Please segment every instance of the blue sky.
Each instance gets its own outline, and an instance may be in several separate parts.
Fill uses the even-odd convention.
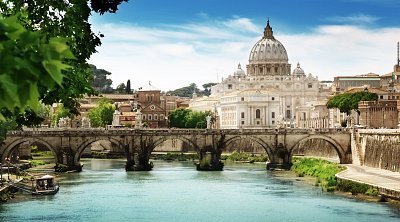
[[[400,39],[400,0],[252,0],[131,0],[127,3],[123,3],[116,14],[96,15],[91,18],[94,30],[104,34],[103,44],[88,62],[112,72],[111,78],[115,86],[130,79],[134,88],[145,86],[150,81],[156,87],[164,91],[186,86],[193,82],[201,88],[202,83],[216,82],[233,73],[239,62],[245,67],[250,50],[256,41],[261,38],[267,20],[269,17],[276,38],[285,46],[293,69],[299,61],[306,74],[311,73],[318,76],[320,80],[333,80],[333,76],[372,73],[383,74],[391,72],[396,61],[396,44]]]

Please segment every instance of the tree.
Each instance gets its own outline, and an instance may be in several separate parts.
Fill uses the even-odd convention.
[[[188,114],[185,118],[185,128],[203,128],[203,129],[207,127],[206,118],[208,114],[206,112],[192,111],[188,113]]]
[[[170,125],[170,127],[183,128],[205,128],[207,127],[206,118],[210,113],[211,112],[192,111],[194,110],[184,109],[183,110],[182,108],[171,111],[168,118]]]
[[[93,109],[89,111],[88,115],[92,127],[103,127],[107,125],[111,125],[113,119],[113,115],[115,110],[115,106],[113,104],[112,105],[110,100],[105,99],[101,99],[97,102],[97,106]]]
[[[57,109],[56,110],[52,115],[51,120],[52,118],[52,124],[53,126],[57,126],[60,119],[60,118],[64,118],[68,117],[71,118],[72,116],[70,110],[67,108],[61,103],[57,105]]]
[[[38,109],[40,94],[40,89],[46,88],[47,90],[51,90],[57,86],[61,86],[63,78],[62,70],[63,71],[70,67],[65,63],[65,59],[73,59],[74,57],[66,43],[65,39],[57,37],[51,38],[47,40],[45,35],[39,32],[30,31],[24,28],[19,22],[17,16],[11,16],[7,18],[0,17],[0,109],[5,109],[12,112],[16,110],[23,112],[28,108],[31,113]],[[4,119],[4,112],[0,112],[0,119]]]
[[[188,86],[184,87],[176,89],[177,90],[169,91],[166,93],[169,95],[173,95],[183,97],[187,97],[192,98],[194,92],[195,93],[199,93],[200,91],[195,83],[192,83]]]
[[[92,70],[93,74],[93,78],[92,85],[96,91],[97,91],[100,93],[111,93],[113,90],[111,86],[112,84],[112,80],[107,77],[112,73],[103,69],[97,69],[97,67],[96,66],[91,64],[90,66]]]
[[[368,92],[366,91],[362,91],[364,92],[349,93],[345,93],[337,95],[329,99],[326,105],[328,109],[334,108],[338,108],[341,112],[346,112],[344,113],[350,114],[351,110],[356,110],[358,113],[358,103],[361,101],[370,101],[377,100],[379,96],[375,93]]]
[[[131,87],[130,80],[127,80],[127,82],[125,90],[127,94],[130,94],[131,92]]]
[[[204,89],[204,91],[200,92],[203,94],[201,95],[209,96],[211,93],[211,87],[217,84],[218,83],[207,83],[202,85]]]
[[[13,23],[19,23],[32,33],[17,31],[8,36],[15,43],[28,43],[41,49],[40,50],[26,46],[21,48],[20,53],[9,50],[3,50],[8,53],[10,58],[6,61],[17,69],[18,73],[40,73],[34,78],[26,78],[28,87],[20,87],[21,78],[18,74],[18,81],[2,76],[2,84],[7,84],[7,95],[12,94],[12,98],[20,100],[12,103],[22,107],[28,100],[31,106],[40,99],[46,104],[62,102],[73,114],[78,114],[78,99],[85,95],[92,95],[94,91],[90,84],[92,74],[87,61],[101,43],[100,38],[103,34],[94,34],[88,21],[92,10],[101,14],[108,12],[115,12],[119,4],[128,0],[116,0],[112,1],[96,0],[85,1],[75,0],[64,1],[54,0],[38,0],[32,1],[9,0],[0,2],[0,12],[3,17],[10,17]],[[45,75],[34,65],[30,68],[31,63],[43,63],[47,72],[51,71],[56,74]],[[10,99],[5,100],[0,99],[2,106],[10,110]],[[66,42],[75,57],[74,60],[67,60],[70,56],[64,43]],[[50,59],[47,63],[40,55],[56,57],[55,59]],[[46,52],[53,45],[56,50],[50,53]],[[4,36],[1,36],[0,41],[4,45]],[[43,44],[48,44],[50,47],[38,47]],[[38,52],[39,57],[28,51]],[[13,25],[18,30],[23,30],[17,25]],[[5,73],[15,73],[6,69]],[[0,33],[11,33],[3,30]],[[63,75],[55,73],[62,71]],[[8,26],[0,25],[3,29]],[[22,93],[16,90],[17,85],[19,89]],[[24,59],[19,58],[25,54]],[[0,95],[1,99],[7,97]],[[29,53],[25,53],[24,48]]]
[[[116,92],[120,93],[124,93],[126,89],[126,87],[124,83],[119,84],[116,88]]]

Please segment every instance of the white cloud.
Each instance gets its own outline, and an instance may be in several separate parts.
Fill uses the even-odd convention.
[[[367,29],[354,26],[321,26],[313,32],[309,34],[297,35],[285,35],[281,37],[288,51],[292,63],[300,61],[306,73],[312,73],[325,80],[333,80],[333,76],[346,75],[366,74],[370,72],[380,74],[385,74],[391,72],[396,60],[396,43],[399,39],[400,33],[400,28]]]
[[[369,25],[367,24],[372,24],[381,19],[381,18],[375,16],[362,14],[355,14],[357,15],[345,16],[337,16],[329,18],[328,19],[328,20],[341,23],[348,24],[362,25],[364,24]]]
[[[239,62],[245,67],[251,47],[262,35],[264,26],[259,26],[249,19],[234,17],[234,19],[177,25],[166,25],[155,28],[144,27],[133,24],[95,24],[95,28],[105,34],[102,45],[89,61],[95,65],[112,72],[111,78],[114,82],[114,86],[131,79],[132,87],[137,89],[151,81],[153,85],[164,91],[189,85],[194,82],[201,88],[202,83],[215,82],[222,77],[232,74]],[[371,30],[360,27],[346,25],[348,26],[321,26],[306,34],[282,34],[275,37],[283,43],[287,51],[293,69],[298,60],[307,74],[312,73],[319,76],[319,79],[332,80],[335,75],[351,75],[372,72],[380,74],[391,72],[396,58],[396,43],[399,39],[400,29],[396,28],[375,29]],[[278,30],[278,26],[273,29]]]

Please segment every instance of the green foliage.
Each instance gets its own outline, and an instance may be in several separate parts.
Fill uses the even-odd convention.
[[[126,89],[126,87],[124,83],[119,84],[116,88],[116,92],[120,93],[124,93]]]
[[[331,187],[335,187],[338,184],[335,175],[345,168],[339,165],[339,164],[320,159],[310,158],[293,158],[293,164],[292,169],[298,174],[307,175],[311,176],[316,177],[321,181],[323,187],[328,188],[326,189],[332,190]]]
[[[255,162],[264,162],[268,161],[268,156],[263,154],[259,155],[245,153],[241,152],[233,151],[231,154],[227,155],[222,155],[221,158],[223,160],[239,161],[246,162],[254,163]]]
[[[102,99],[97,102],[97,106],[93,109],[89,111],[88,115],[92,127],[103,127],[112,123],[113,118],[113,114],[115,110],[115,106],[113,104],[112,105],[110,100],[104,99]]]
[[[218,83],[206,83],[208,84],[204,84],[202,85],[204,89],[204,91],[200,92],[203,94],[201,95],[209,96],[211,93],[211,87],[217,84]]]
[[[127,80],[127,82],[125,90],[126,93],[129,94],[131,93],[131,85],[130,80]]]
[[[101,43],[100,38],[103,34],[94,34],[91,29],[91,25],[88,21],[92,10],[101,14],[108,12],[115,12],[119,4],[126,0],[105,1],[101,0],[80,1],[76,0],[65,1],[53,0],[38,0],[32,1],[9,0],[0,2],[1,21],[0,30],[0,66],[2,70],[0,74],[0,96],[1,100],[0,106],[12,110],[15,106],[23,108],[27,104],[36,112],[35,106],[38,98],[46,104],[61,103],[73,114],[78,114],[78,99],[86,95],[93,95],[94,91],[90,84],[92,73],[87,61]],[[5,17],[10,17],[5,23]],[[16,77],[19,82],[15,83]],[[73,54],[75,59],[71,60]]]
[[[181,97],[185,97],[192,98],[193,93],[199,93],[199,89],[198,89],[196,84],[194,83],[192,83],[188,86],[176,89],[172,91],[169,91],[165,94],[172,95],[173,95]]]
[[[107,77],[112,73],[103,69],[96,69],[98,68],[94,65],[90,65],[91,68],[93,73],[93,78],[92,85],[98,93],[109,93],[113,92],[113,90],[111,86],[112,84],[112,80]]]
[[[57,126],[60,119],[61,118],[71,117],[71,113],[69,109],[65,107],[64,106],[61,102],[60,104],[58,104],[56,111],[53,113],[51,118],[52,120],[52,124],[53,126]]]
[[[179,108],[181,109],[177,109],[170,112],[169,115],[168,119],[170,123],[170,127],[183,128],[203,128],[203,129],[207,127],[206,118],[207,116],[212,114],[210,112],[192,111],[194,110],[185,109]]]
[[[201,159],[199,163],[200,169],[209,169],[211,166],[211,160],[209,158],[203,157],[205,158]]]
[[[47,39],[47,36],[37,31],[29,31],[21,25],[17,15],[6,18],[0,16],[0,109],[4,108],[11,111],[17,109],[23,111],[28,107],[35,112],[38,108],[40,93],[40,88],[51,89],[57,85],[61,85],[64,76],[62,72],[71,67],[65,63],[66,59],[73,59],[74,57],[67,45],[65,38],[56,37]],[[0,118],[5,118],[0,112]],[[19,16],[24,16],[20,13]]]
[[[337,189],[344,192],[350,192],[354,195],[359,194],[357,193],[365,194],[370,188],[370,186],[365,184],[353,182],[351,181],[343,180],[337,185]],[[368,191],[371,192],[373,191]]]
[[[332,108],[337,108],[342,112],[348,113],[349,115],[351,110],[357,110],[358,112],[358,102],[363,101],[371,101],[376,100],[378,99],[378,95],[374,93],[363,91],[364,92],[349,93],[345,93],[337,95],[328,100],[327,104],[327,108],[331,109]]]
[[[174,160],[181,161],[185,161],[198,159],[198,154],[196,153],[166,153],[168,154],[163,154],[153,155],[153,158],[156,159],[170,161],[176,161]]]
[[[14,118],[10,118],[5,120],[0,120],[0,145],[5,140],[7,132],[11,130],[13,130],[17,129],[17,125],[18,126]]]
[[[42,160],[33,160],[31,161],[30,162],[31,166],[33,167],[43,165],[48,164],[51,162],[47,162]]]
[[[170,112],[169,115],[168,119],[170,124],[170,127],[183,128],[185,128],[186,121],[185,120],[186,116],[191,112],[191,110],[185,109],[179,108],[181,109],[176,109]]]

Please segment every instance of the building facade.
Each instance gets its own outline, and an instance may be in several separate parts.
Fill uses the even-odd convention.
[[[268,20],[261,39],[255,43],[249,54],[249,62],[246,66],[247,74],[239,64],[233,75],[230,75],[220,83],[211,87],[211,93],[210,97],[195,98],[190,103],[190,108],[197,110],[207,110],[216,111],[219,118],[219,124],[221,128],[228,128],[232,129],[243,128],[267,128],[283,126],[295,126],[296,109],[311,101],[318,101],[327,97],[330,92],[319,82],[317,77],[310,74],[306,75],[299,63],[291,73],[291,64],[289,64],[287,52],[283,44],[274,37],[272,29]]]

